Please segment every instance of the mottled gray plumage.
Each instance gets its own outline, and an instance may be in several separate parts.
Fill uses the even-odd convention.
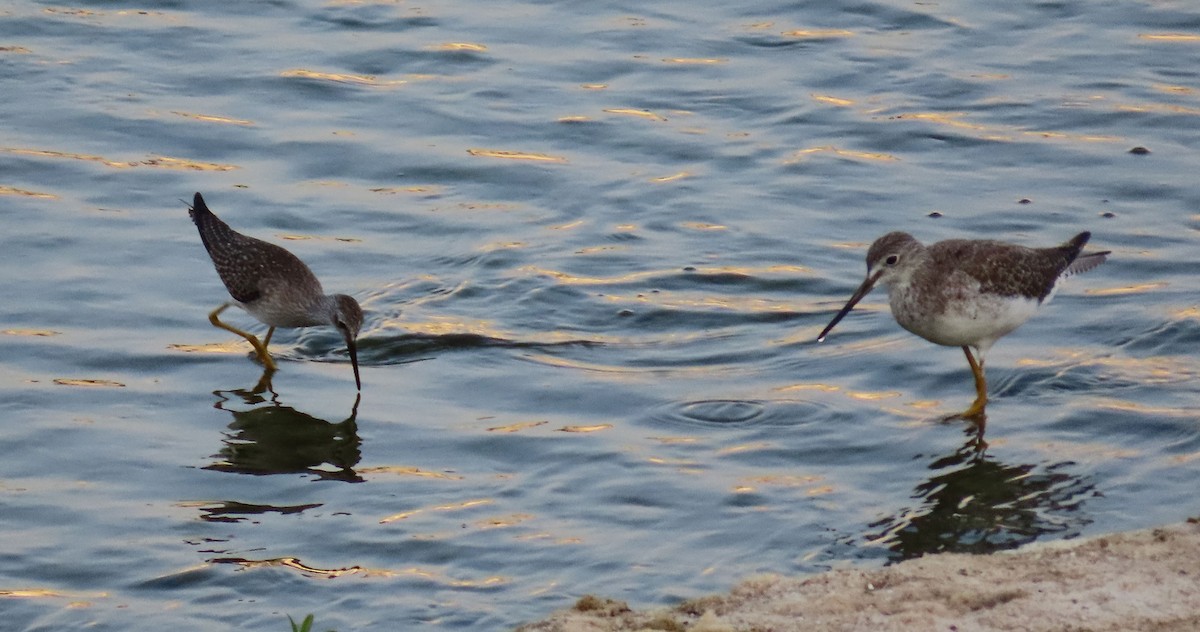
[[[982,367],[984,354],[1001,337],[1011,332],[1031,317],[1038,307],[1052,297],[1059,280],[1070,275],[1086,271],[1104,262],[1109,252],[1080,254],[1091,235],[1084,231],[1062,245],[1046,248],[1032,248],[991,240],[945,240],[927,247],[905,232],[891,232],[877,239],[867,251],[867,278],[817,338],[821,342],[837,323],[879,282],[887,286],[891,311],[897,322],[907,330],[937,344],[962,347],[975,375],[978,398],[967,414],[976,415],[982,412],[986,391]],[[978,353],[978,361],[971,355],[970,347]]]
[[[272,327],[297,327],[332,325],[341,332],[347,343],[356,379],[359,384],[355,339],[361,328],[364,313],[356,300],[345,294],[326,295],[319,281],[306,264],[282,247],[236,232],[211,212],[198,191],[189,213],[223,283],[236,303],[261,322]],[[248,334],[218,323],[219,309],[209,317],[217,325],[246,337],[259,350],[258,341]]]
[[[1009,297],[1021,296],[1042,301],[1051,293],[1057,281],[1075,260],[1091,235],[1085,231],[1060,246],[1036,249],[992,240],[975,240],[955,239],[938,242],[925,248],[908,233],[894,232],[875,240],[866,257],[869,269],[890,253],[903,253],[904,257],[923,257],[923,263],[915,268],[912,278],[913,291],[921,294],[944,295],[952,293],[955,283],[947,281],[947,277],[961,276],[979,282],[978,292]],[[1089,255],[1093,267],[1103,261],[1103,255]]]

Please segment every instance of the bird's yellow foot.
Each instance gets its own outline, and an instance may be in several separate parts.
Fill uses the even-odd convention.
[[[955,416],[965,419],[972,420],[978,419],[984,416],[987,400],[986,393],[982,396],[977,398],[967,410]]]

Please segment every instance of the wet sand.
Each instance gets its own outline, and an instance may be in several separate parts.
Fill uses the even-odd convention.
[[[1188,632],[1200,630],[1200,519],[1189,519],[1185,524],[1078,540],[1031,545],[1015,551],[991,555],[942,554],[929,556],[874,570],[838,570],[807,577],[762,576],[743,581],[726,594],[693,599],[672,608],[632,611],[624,603],[599,596],[584,596],[575,606],[519,628],[519,632],[607,632],[656,630],[701,632],[870,630],[875,631],[1030,631],[1111,632],[1123,631]]]

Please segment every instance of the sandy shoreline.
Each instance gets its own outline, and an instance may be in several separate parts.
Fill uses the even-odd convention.
[[[1034,544],[1015,551],[990,555],[940,554],[907,561],[886,568],[861,571],[846,569],[800,578],[769,576],[746,579],[727,593],[690,600],[671,608],[632,612],[621,602],[593,596],[582,597],[575,606],[519,628],[519,632],[608,632],[654,630],[705,632],[830,631],[834,630],[909,631],[998,631],[1002,630],[1091,632],[1112,631],[1194,632],[1200,630],[1200,519],[1191,519],[1185,523],[1160,528],[1061,542]]]

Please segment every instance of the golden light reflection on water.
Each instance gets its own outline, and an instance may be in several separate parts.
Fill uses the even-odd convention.
[[[59,599],[71,599],[64,606],[69,609],[79,609],[91,607],[95,605],[92,600],[110,597],[108,593],[101,592],[89,594],[76,593],[69,594],[47,589],[28,588],[24,589],[0,589],[0,599],[44,599],[48,598]]]
[[[372,75],[361,75],[341,73],[331,73],[298,68],[282,71],[279,77],[288,78],[298,78],[352,85],[372,87],[394,87],[406,84],[407,80],[382,80]]]
[[[135,166],[149,166],[153,167],[177,170],[208,171],[229,171],[238,169],[238,166],[225,164],[201,162],[187,159],[163,156],[153,157],[136,164]]]
[[[1017,366],[1030,367],[1061,367],[1063,371],[1077,367],[1100,367],[1111,371],[1130,381],[1146,384],[1169,384],[1193,380],[1200,377],[1200,366],[1189,357],[1166,356],[1132,357],[1097,356],[1083,351],[1070,349],[1056,349],[1052,358],[1022,358],[1017,361]]]
[[[582,425],[569,425],[559,428],[559,431],[570,433],[593,433],[611,429],[614,427],[613,424],[606,424]]]
[[[699,438],[691,436],[669,436],[665,437],[649,437],[648,439],[658,442],[665,445],[678,445],[695,444],[700,442]]]
[[[374,193],[389,194],[406,193],[428,195],[432,196],[436,195],[440,195],[444,192],[444,188],[440,185],[414,185],[403,187],[379,187],[367,189]]]
[[[117,381],[102,379],[59,378],[53,379],[54,384],[66,386],[85,387],[118,388],[122,388],[127,385]]]
[[[674,310],[689,310],[706,311],[716,309],[742,313],[755,314],[766,312],[792,312],[791,304],[770,299],[748,296],[696,295],[661,291],[651,293],[638,293],[634,295],[614,294],[606,294],[603,298],[608,301],[620,304],[639,304]],[[702,339],[705,337],[701,336],[693,339]]]
[[[181,170],[212,171],[224,171],[237,170],[239,166],[223,164],[198,162],[186,159],[161,156],[153,156],[141,161],[132,161],[124,162],[112,160],[99,156],[70,152],[10,147],[0,147],[0,152],[18,155],[24,155],[45,158],[74,160],[98,163],[108,167],[122,169],[127,168],[150,167]]]
[[[602,110],[607,113],[641,118],[656,121],[666,121],[666,118],[651,111],[631,108],[611,108]]]
[[[529,534],[522,534],[516,535],[514,539],[521,541],[549,541],[554,544],[580,544],[584,541],[581,537],[557,536],[547,533],[531,533]]]
[[[571,230],[586,225],[584,220],[581,219],[570,222],[564,224],[554,225],[547,227],[550,230],[560,231]]]
[[[406,331],[429,336],[440,336],[456,334],[468,334],[497,339],[506,339],[506,333],[495,328],[492,322],[481,320],[470,320],[445,316],[441,316],[423,320],[403,321],[403,326]]]
[[[897,398],[904,395],[898,391],[847,391],[847,396],[853,399],[863,401],[874,401]]]
[[[308,565],[293,557],[283,557],[263,560],[254,560],[243,558],[219,558],[211,561],[219,563],[231,563],[247,568],[272,567],[283,567],[297,570],[307,575],[335,578],[346,575],[359,574],[366,576],[390,576],[394,574],[390,571],[373,569],[357,566],[325,569]]]
[[[855,104],[855,101],[848,99],[836,97],[830,95],[812,94],[813,99],[818,102],[841,107],[849,106]]]
[[[735,445],[726,447],[721,449],[715,453],[719,456],[725,456],[755,451],[773,449],[779,447],[775,442],[759,442]]]
[[[1195,89],[1187,86],[1167,84],[1156,84],[1152,86],[1152,88],[1159,91],[1175,94],[1194,94]]]
[[[295,241],[335,241],[347,243],[360,243],[363,241],[357,238],[309,235],[291,234],[281,234],[277,236],[282,240]]]
[[[5,335],[39,337],[51,337],[61,335],[61,332],[50,330],[28,329],[8,329],[1,332]]]
[[[488,49],[486,45],[466,42],[448,42],[446,43],[432,45],[428,47],[433,50],[448,51],[459,51],[482,52],[486,52]]]
[[[666,63],[688,65],[710,65],[723,64],[728,62],[728,59],[722,58],[664,58],[662,61]]]
[[[58,196],[53,194],[33,191],[0,185],[0,195],[5,195],[29,197],[43,199],[58,199]]]
[[[758,491],[759,487],[807,488],[805,492],[808,496],[827,495],[835,491],[833,485],[817,483],[824,483],[824,477],[817,475],[770,474],[747,476],[739,478],[733,489],[737,493],[749,493]]]
[[[475,499],[456,503],[439,505],[425,508],[420,508],[394,514],[386,517],[380,520],[378,524],[388,524],[394,522],[405,520],[414,516],[430,512],[459,511],[476,507],[489,505],[495,502],[491,499]]]
[[[490,149],[480,148],[469,148],[466,153],[473,156],[525,161],[565,164],[569,161],[564,157],[540,153],[509,150]]]
[[[680,226],[694,230],[705,231],[717,231],[726,230],[729,228],[725,225],[703,222],[690,221],[680,222]]]
[[[254,125],[253,121],[233,118],[215,115],[210,115],[180,111],[170,111],[175,115],[200,121],[235,125],[242,126],[250,126]]]
[[[775,392],[817,391],[826,392],[833,392],[840,391],[841,387],[836,385],[816,383],[805,383],[801,384],[786,385],[770,389]]]
[[[540,421],[520,422],[506,425],[487,428],[486,431],[490,432],[509,433],[514,433],[541,426],[548,424],[549,422],[545,420]]]
[[[1097,408],[1150,416],[1181,418],[1191,419],[1196,417],[1195,407],[1177,407],[1151,406],[1125,400],[1105,399],[1096,404]]]
[[[691,177],[693,174],[687,171],[681,171],[674,174],[654,178],[650,178],[650,182],[663,183],[675,181]]]
[[[1172,311],[1171,316],[1177,319],[1200,319],[1200,306],[1192,306],[1190,307],[1184,308]]]
[[[244,340],[238,338],[238,341],[232,341],[224,343],[198,344],[173,344],[167,345],[169,349],[186,353],[234,354],[246,353],[248,348]]]
[[[80,17],[89,17],[98,15],[97,12],[85,9],[60,7],[51,7],[42,9],[44,13],[51,14],[66,15]]]
[[[63,594],[49,589],[0,589],[0,597],[40,598],[53,597],[63,597]]]
[[[1173,455],[1168,459],[1175,464],[1185,464],[1200,460],[1200,451],[1178,455]]]
[[[679,468],[688,471],[694,470],[702,465],[700,462],[690,459],[652,456],[646,458],[646,461],[655,465],[661,465]]]
[[[814,154],[819,154],[828,153],[847,158],[888,162],[893,161],[900,161],[898,157],[889,154],[873,152],[866,152],[842,149],[834,146],[822,146],[799,150],[793,153],[792,156],[784,160],[784,164],[794,164],[802,161]]]
[[[1096,289],[1085,289],[1083,293],[1087,295],[1102,296],[1111,296],[1146,293],[1150,291],[1164,288],[1170,285],[1166,282],[1151,282],[1120,287]]]
[[[587,277],[550,269],[533,266],[524,266],[518,269],[523,273],[550,277],[565,285],[607,285],[628,283],[660,275],[664,273],[663,271],[650,271],[634,272],[612,277]]]
[[[798,29],[794,30],[781,32],[782,37],[805,39],[819,39],[842,38],[855,36],[853,31],[841,29]]]
[[[388,474],[409,477],[426,478],[448,480],[462,480],[463,476],[459,475],[430,471],[411,466],[375,466],[358,469],[358,473],[363,475],[374,474]]]
[[[351,187],[349,183],[343,181],[331,180],[307,180],[300,183],[301,186],[310,187],[337,188],[346,188]]]
[[[486,518],[473,522],[474,526],[480,529],[491,529],[512,527],[523,523],[533,519],[535,515],[526,513],[514,513],[506,516]]]
[[[574,253],[578,255],[588,255],[629,250],[629,246],[623,245],[604,245],[602,246],[596,246],[579,248]]]
[[[1200,115],[1200,108],[1189,107],[1172,104],[1152,104],[1117,104],[1116,109],[1123,112],[1153,112],[1192,115]]]
[[[1200,42],[1200,35],[1192,33],[1169,33],[1142,33],[1137,36],[1140,39],[1159,42],[1169,42],[1196,43]]]
[[[1014,141],[1016,138],[1078,141],[1083,142],[1120,142],[1125,140],[1120,136],[1085,134],[1078,134],[1048,130],[1026,130],[1018,128],[987,125],[960,120],[967,114],[961,112],[911,112],[892,115],[891,120],[914,120],[928,122],[953,128],[957,130],[975,132],[974,136],[981,139],[1002,142]]]

